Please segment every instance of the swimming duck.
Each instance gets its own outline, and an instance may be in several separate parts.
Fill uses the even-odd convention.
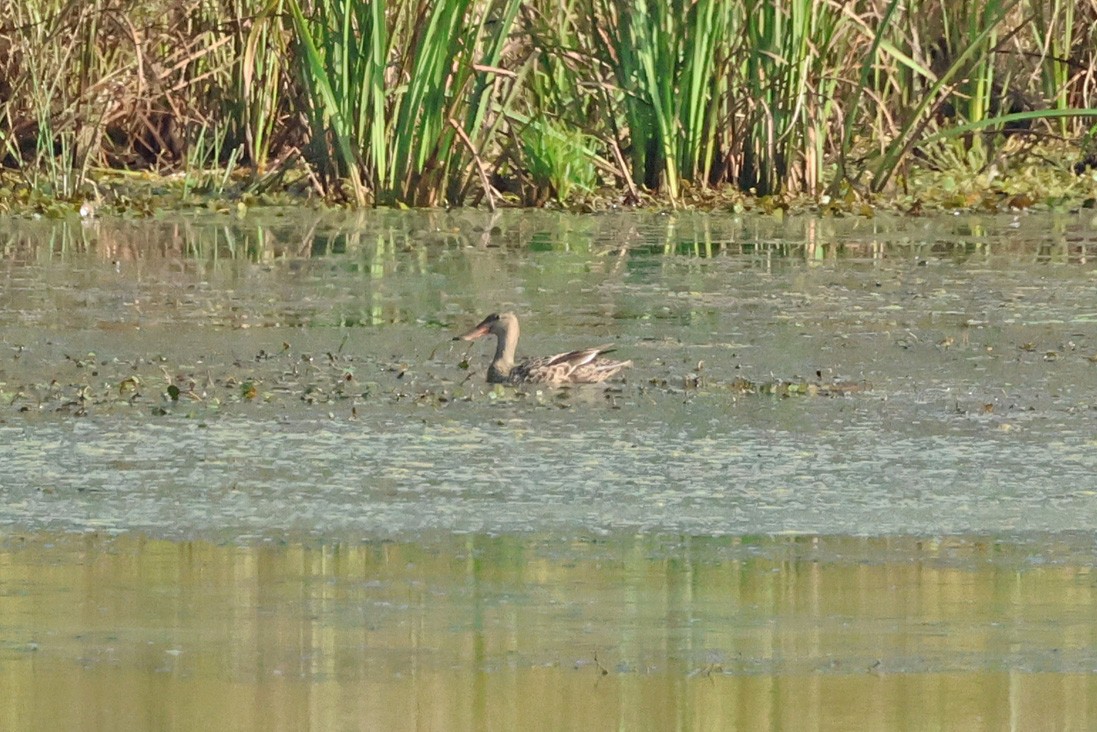
[[[497,339],[495,356],[488,370],[487,379],[489,383],[515,384],[536,383],[558,386],[586,383],[600,383],[613,376],[622,369],[632,365],[632,361],[615,361],[598,356],[613,349],[608,345],[563,353],[547,357],[531,358],[515,363],[515,353],[519,335],[518,318],[511,312],[497,314],[491,314],[469,332],[455,339],[474,340],[490,335],[495,335]]]

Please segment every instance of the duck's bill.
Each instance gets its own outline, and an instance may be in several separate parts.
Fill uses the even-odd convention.
[[[479,339],[489,334],[489,327],[484,324],[480,324],[468,332],[460,336],[455,337],[454,340],[464,340],[469,341]]]

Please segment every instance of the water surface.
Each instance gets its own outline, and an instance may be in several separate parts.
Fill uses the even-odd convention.
[[[984,540],[698,538],[659,536],[564,541],[557,537],[423,537],[415,543],[214,545],[203,542],[69,536],[7,542],[0,554],[5,581],[1,596],[0,691],[6,699],[0,723],[11,729],[517,729],[805,729],[1085,729],[1093,718],[1097,661],[1092,540],[1042,538],[1017,545]]]
[[[847,728],[1086,729],[1094,717],[1093,532],[1097,527],[1097,319],[1094,221],[1082,215],[843,219],[621,213],[581,217],[547,213],[380,212],[346,215],[277,210],[244,220],[208,215],[148,221],[0,222],[0,693],[14,701],[0,725],[13,728],[462,729],[565,728]],[[540,355],[609,341],[636,366],[609,389],[491,389],[483,381],[491,346],[451,341],[488,312],[505,308],[522,317],[521,352]]]
[[[250,221],[100,222],[86,228],[8,222],[0,321],[0,438],[8,447],[0,468],[6,506],[0,524],[16,529],[146,531],[155,536],[233,538],[304,532],[324,537],[412,536],[423,530],[502,533],[553,530],[569,532],[664,531],[710,535],[787,532],[856,535],[995,533],[1096,529],[1097,349],[1093,228],[1083,218],[1038,216],[886,220],[767,220],[695,215],[405,214],[386,212],[349,219],[289,214]],[[487,312],[505,307],[523,317],[522,352],[537,354],[608,341],[637,366],[612,390],[489,390],[482,382],[491,346],[449,340]],[[786,398],[741,393],[743,383],[844,384],[855,388],[847,396]]]

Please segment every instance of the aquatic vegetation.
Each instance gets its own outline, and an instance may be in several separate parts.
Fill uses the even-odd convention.
[[[726,386],[731,392],[748,395],[766,395],[783,397],[804,396],[814,397],[818,396],[829,397],[854,395],[871,391],[873,386],[864,382],[835,381],[831,382],[815,382],[799,380],[795,381],[779,380],[755,383],[745,379],[737,379]]]
[[[581,131],[564,128],[544,120],[532,122],[523,130],[521,152],[525,170],[533,187],[525,202],[530,203],[542,203],[550,196],[560,203],[565,205],[577,192],[590,193],[598,183],[594,161],[596,157],[590,148],[590,139]]]
[[[553,408],[567,408],[592,399],[568,389],[544,389],[544,384],[522,383],[516,387],[470,385],[459,364],[439,362],[430,374],[403,364],[378,362],[360,357],[328,353],[316,358],[289,348],[278,354],[261,353],[230,363],[213,357],[201,370],[156,354],[123,359],[95,354],[64,358],[55,363],[38,364],[36,375],[0,382],[0,414],[20,414],[30,418],[147,413],[154,416],[204,420],[222,412],[274,410],[285,416],[300,408],[322,408],[342,418],[354,418],[360,410],[372,407],[388,409],[401,402],[443,409],[455,403],[479,401],[522,402]],[[637,394],[655,392],[670,395],[686,392],[720,400],[726,394],[768,396],[848,397],[873,390],[864,382],[781,380],[754,382],[742,378],[727,381],[700,379],[694,374],[681,381],[653,378],[634,386],[618,384],[596,390],[596,402],[603,401],[615,408],[617,399],[635,399]],[[356,377],[355,369],[375,375],[368,381]]]

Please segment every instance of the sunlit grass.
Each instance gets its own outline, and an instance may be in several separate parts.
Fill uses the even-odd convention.
[[[1000,163],[1007,139],[1082,141],[1097,114],[1097,8],[1063,1],[985,0],[957,5],[938,0],[778,0],[529,0],[376,0],[201,0],[187,5],[133,0],[26,0],[0,19],[0,157],[29,188],[64,199],[91,196],[96,169],[184,172],[191,190],[227,196],[227,176],[207,171],[250,171],[236,191],[266,191],[292,180],[297,190],[333,201],[420,206],[567,201],[607,184],[635,201],[653,193],[677,203],[723,186],[762,195],[873,195],[889,190],[914,164],[979,172]]]

